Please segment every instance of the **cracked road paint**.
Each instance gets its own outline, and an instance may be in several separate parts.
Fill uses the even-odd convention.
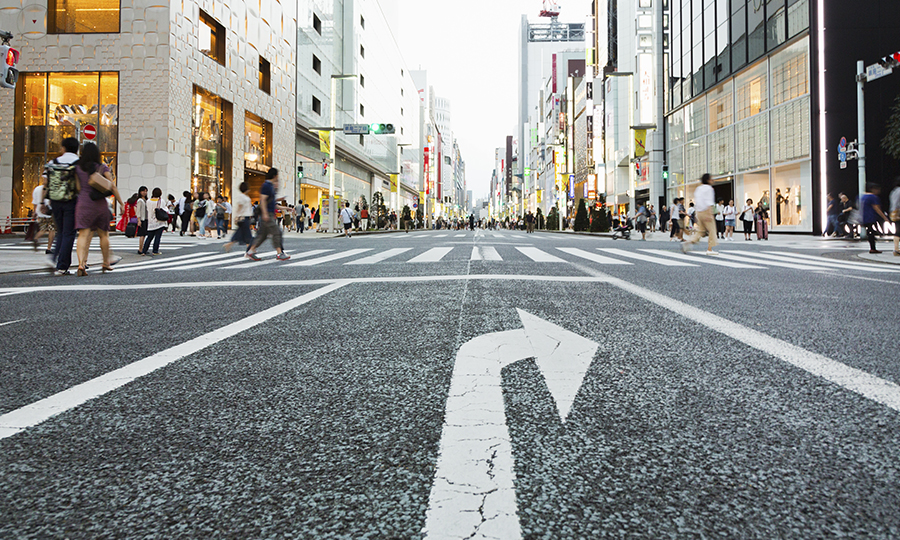
[[[427,539],[521,539],[521,530],[517,514],[512,450],[507,424],[501,384],[501,372],[504,367],[520,360],[534,358],[556,403],[561,418],[565,420],[591,361],[598,348],[597,344],[518,309],[525,329],[487,334],[465,343],[458,351],[448,397],[435,479],[431,490],[424,533]]]

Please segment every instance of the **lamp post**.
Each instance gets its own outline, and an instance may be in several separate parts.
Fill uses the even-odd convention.
[[[330,232],[336,230],[335,217],[336,206],[335,193],[335,141],[333,135],[329,137],[329,203],[328,222],[327,227]],[[354,74],[332,74],[331,79],[330,125],[328,127],[314,128],[309,129],[313,132],[319,132],[326,131],[332,134],[337,131],[342,131],[342,128],[334,128],[336,112],[336,85],[338,80],[350,79],[358,76]],[[342,186],[342,197],[343,195],[343,184]]]

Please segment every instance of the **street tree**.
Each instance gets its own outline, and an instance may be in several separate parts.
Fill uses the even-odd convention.
[[[559,215],[557,207],[553,206],[550,210],[547,217],[546,222],[546,229],[551,230],[555,230],[559,228]]]
[[[575,218],[574,229],[576,231],[589,231],[590,223],[587,209],[583,198],[578,200],[579,202]]]

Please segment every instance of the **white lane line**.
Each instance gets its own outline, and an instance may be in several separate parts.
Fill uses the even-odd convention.
[[[615,248],[597,248],[601,251],[625,257],[670,267],[696,267],[697,265],[685,262],[669,260],[650,256]]]
[[[804,266],[797,264],[782,262],[766,259],[756,259],[749,257],[740,256],[730,253],[720,253],[718,257],[725,260],[729,260],[741,263],[758,264],[804,271],[810,271],[821,270],[824,268],[812,266]],[[690,255],[706,257],[701,251],[692,251]]]
[[[412,250],[412,248],[393,248],[377,254],[346,263],[344,265],[369,265],[378,263]]]
[[[478,261],[483,260],[483,258],[480,251],[478,247],[472,247],[472,252],[470,257],[470,261]]]
[[[283,263],[286,261],[281,261],[275,257],[278,252],[270,252],[266,254],[259,254],[259,256],[265,260],[259,261],[252,261],[245,259],[247,264],[240,263],[233,265],[224,267],[220,267],[220,269],[229,268],[242,268],[252,266],[261,266],[279,263]],[[285,254],[291,255],[291,260],[296,258],[300,258],[300,255],[292,255],[297,250],[283,250]]]
[[[283,262],[273,258],[261,261],[253,261],[246,259],[237,264],[221,267],[221,269],[247,269],[259,266]],[[332,251],[328,249],[322,250],[314,250],[307,252],[299,253],[291,255],[291,260],[295,260],[314,256]],[[288,251],[284,251],[289,254],[293,253],[294,250]]]
[[[640,251],[687,261],[720,266],[737,269],[766,269],[762,266],[758,266],[722,260],[718,260],[715,256],[693,257],[685,254],[662,250],[652,249],[641,249]]]
[[[430,249],[407,262],[412,263],[428,263],[441,261],[446,255],[452,251],[453,247],[441,247]]]
[[[161,268],[152,268],[156,271],[181,271],[214,266],[219,266],[223,264],[230,264],[244,258],[245,254],[237,254],[231,253],[218,256],[210,257],[201,262],[194,264],[189,264],[185,266],[179,265],[170,265],[169,267]],[[275,257],[276,253],[275,251],[257,255],[261,258],[271,256]],[[223,262],[222,259],[231,259]]]
[[[559,262],[564,263],[567,262],[560,258],[533,247],[516,247],[516,249],[535,262]]]
[[[295,263],[290,263],[284,266],[294,267],[295,266],[313,266],[351,257],[370,251],[371,251],[370,247],[363,249],[354,249],[325,256],[306,260]]]
[[[875,376],[792,344],[754,330],[682,302],[617,278],[611,278],[592,268],[582,267],[583,271],[593,276],[609,278],[610,283],[637,296],[671,311],[723,335],[727,336],[805,371],[872,400],[896,411],[900,411],[900,385]]]
[[[877,273],[892,273],[892,269],[885,269],[876,267],[870,268],[860,268],[844,266],[839,262],[819,261],[815,261],[802,259],[798,260],[788,257],[751,252],[731,251],[725,251],[730,255],[738,255],[756,259],[761,259],[761,262],[768,260],[791,263],[807,264],[820,269],[837,269],[844,270],[848,269],[862,271],[867,271]]]
[[[181,266],[186,264],[191,265],[197,263],[223,259],[226,258],[235,257],[235,254],[224,254],[214,255],[206,254],[201,258],[185,261],[167,261],[164,259],[157,261],[152,261],[154,264],[141,267],[134,267],[118,269],[114,270],[117,272],[127,272],[143,270],[154,270],[176,266],[187,269],[189,267]]]
[[[859,269],[877,272],[900,273],[900,269],[896,268],[891,268],[880,266],[876,264],[839,260],[831,259],[824,257],[788,252],[783,252],[765,251],[764,253],[795,259],[800,259],[794,261],[800,263],[807,260],[812,262],[827,263],[831,265],[839,265],[844,268],[853,269]]]
[[[0,323],[0,327],[17,323],[27,320],[28,319],[21,319],[17,320]]]
[[[611,265],[633,265],[633,263],[612,258],[575,248],[556,248],[559,250],[571,255],[586,259],[600,264]]]
[[[465,234],[456,234],[455,237],[458,238],[462,238],[468,236]]]
[[[346,282],[331,284],[228,325],[125,366],[13,411],[0,415],[0,440],[9,437],[114,390],[185,357],[239,334],[260,324],[330,293],[344,286]]]
[[[832,272],[825,269],[821,269],[821,270],[815,273],[822,275],[838,277],[842,279],[844,278],[884,283],[895,285],[900,285],[900,282],[896,281],[882,279],[870,278],[852,275],[842,274],[836,274]]]
[[[482,247],[473,247],[472,253],[470,259],[472,261],[502,261],[502,258],[494,247],[488,246]]]
[[[192,254],[168,258],[160,260],[161,259],[152,259],[136,263],[120,264],[116,265],[116,269],[138,267],[143,267],[160,264],[164,261],[166,262],[181,261],[214,255],[212,254],[214,253],[206,252]]]
[[[438,238],[443,238],[449,236],[446,234],[440,234],[433,237]]]
[[[501,234],[495,233],[493,233],[493,236],[497,238],[504,238],[505,236]]]

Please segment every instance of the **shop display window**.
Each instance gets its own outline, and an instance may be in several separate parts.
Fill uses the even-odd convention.
[[[804,225],[808,225],[811,219],[809,208],[811,188],[810,161],[773,168],[772,179],[773,194],[772,199],[772,209],[769,214],[773,228],[778,226],[793,227]]]
[[[265,179],[265,174],[272,165],[272,124],[256,115],[245,111],[244,132],[244,179],[248,184],[251,194],[257,194]]]
[[[767,96],[767,66],[765,62],[761,62],[735,78],[735,120],[739,121],[764,111],[768,107]]]
[[[49,0],[47,4],[47,20],[48,34],[109,33],[118,33],[120,29],[120,0]]]
[[[738,194],[743,193],[742,201],[749,199],[753,200],[754,208],[760,201],[766,210],[770,210],[771,205],[769,171],[765,171],[742,174],[737,177],[737,182]]]
[[[230,197],[231,177],[231,104],[220,97],[195,86],[193,96],[191,185],[193,193],[208,192],[214,197],[218,195]]]

